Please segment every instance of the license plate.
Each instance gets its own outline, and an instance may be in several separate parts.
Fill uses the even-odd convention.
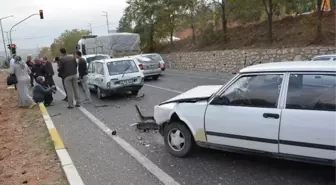
[[[134,80],[132,79],[130,80],[126,80],[120,81],[121,86],[122,85],[125,85],[133,83]]]

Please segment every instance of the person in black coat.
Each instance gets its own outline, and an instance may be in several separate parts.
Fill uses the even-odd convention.
[[[36,82],[37,82],[36,79],[39,76],[45,76],[45,69],[40,59],[36,58],[34,61],[35,63],[32,68],[32,73],[34,77]]]
[[[50,87],[54,85],[55,85],[55,83],[53,79],[54,72],[52,64],[50,61],[49,62],[47,57],[43,57],[44,69],[45,74],[44,75],[46,82]]]
[[[32,71],[32,70],[34,63],[32,61],[32,57],[33,56],[29,55],[28,54],[26,63],[30,70]],[[34,87],[34,77],[32,73],[28,75],[30,75],[30,81],[31,87]]]

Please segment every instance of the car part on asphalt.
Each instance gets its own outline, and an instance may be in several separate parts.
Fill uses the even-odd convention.
[[[140,122],[137,123],[132,125],[133,126],[137,126],[135,127],[139,130],[145,130],[143,131],[152,130],[158,130],[159,128],[159,127],[156,123],[154,119],[154,117],[150,116],[144,116],[141,112],[139,107],[137,106],[139,105],[135,105],[136,110],[138,114],[139,119],[140,117]]]

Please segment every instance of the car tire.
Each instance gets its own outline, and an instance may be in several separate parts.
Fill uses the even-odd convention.
[[[98,100],[99,99],[103,99],[103,94],[100,87],[96,87],[96,92]]]
[[[180,122],[172,122],[165,126],[163,135],[164,139],[165,147],[166,149],[171,155],[182,158],[188,156],[194,147],[195,145],[194,139],[192,134],[188,128],[184,123]],[[181,148],[175,147],[178,145],[175,145],[181,141],[182,140],[178,140],[172,141],[172,138],[178,137],[178,139],[179,139],[183,138],[184,142],[182,145],[182,141],[179,146]],[[177,130],[178,131],[180,132],[178,134]]]
[[[154,80],[158,80],[158,79],[160,75],[156,75],[151,78]]]

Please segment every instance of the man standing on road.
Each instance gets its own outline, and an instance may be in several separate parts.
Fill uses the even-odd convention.
[[[81,84],[85,93],[86,99],[85,98],[84,103],[92,103],[90,92],[88,85],[88,81],[87,83],[88,78],[87,63],[85,59],[83,58],[82,57],[82,53],[80,51],[76,51],[76,57],[78,60],[78,69],[79,75],[81,82]]]
[[[58,68],[58,75],[62,80],[63,89],[64,89],[66,96],[63,100],[64,101],[68,101],[67,98],[67,91],[65,87],[63,74],[63,70],[60,70],[60,59],[59,57],[55,57],[55,59],[54,59],[57,64]]]
[[[43,60],[44,66],[45,76],[44,76],[47,83],[50,87],[55,85],[53,78],[54,72],[52,64],[49,60],[48,62],[48,58],[45,56],[44,58],[43,56]]]
[[[38,59],[40,58],[36,58],[34,61],[35,64],[33,65],[32,69],[32,73],[34,77],[35,81],[37,77],[40,76],[45,76],[45,73],[44,68],[40,60]]]
[[[65,48],[61,48],[60,51],[62,56],[60,58],[60,63],[59,70],[63,70],[63,74],[65,87],[67,91],[68,101],[68,108],[70,109],[74,108],[74,103],[73,101],[75,97],[76,101],[76,107],[80,107],[80,99],[78,90],[77,77],[77,63],[75,57],[66,54],[66,52]]]
[[[32,61],[32,57],[33,56],[29,55],[28,54],[26,63],[30,70],[33,71],[33,67],[34,63]],[[34,87],[34,77],[32,72],[30,75],[29,73],[30,77],[30,83],[31,87]]]

